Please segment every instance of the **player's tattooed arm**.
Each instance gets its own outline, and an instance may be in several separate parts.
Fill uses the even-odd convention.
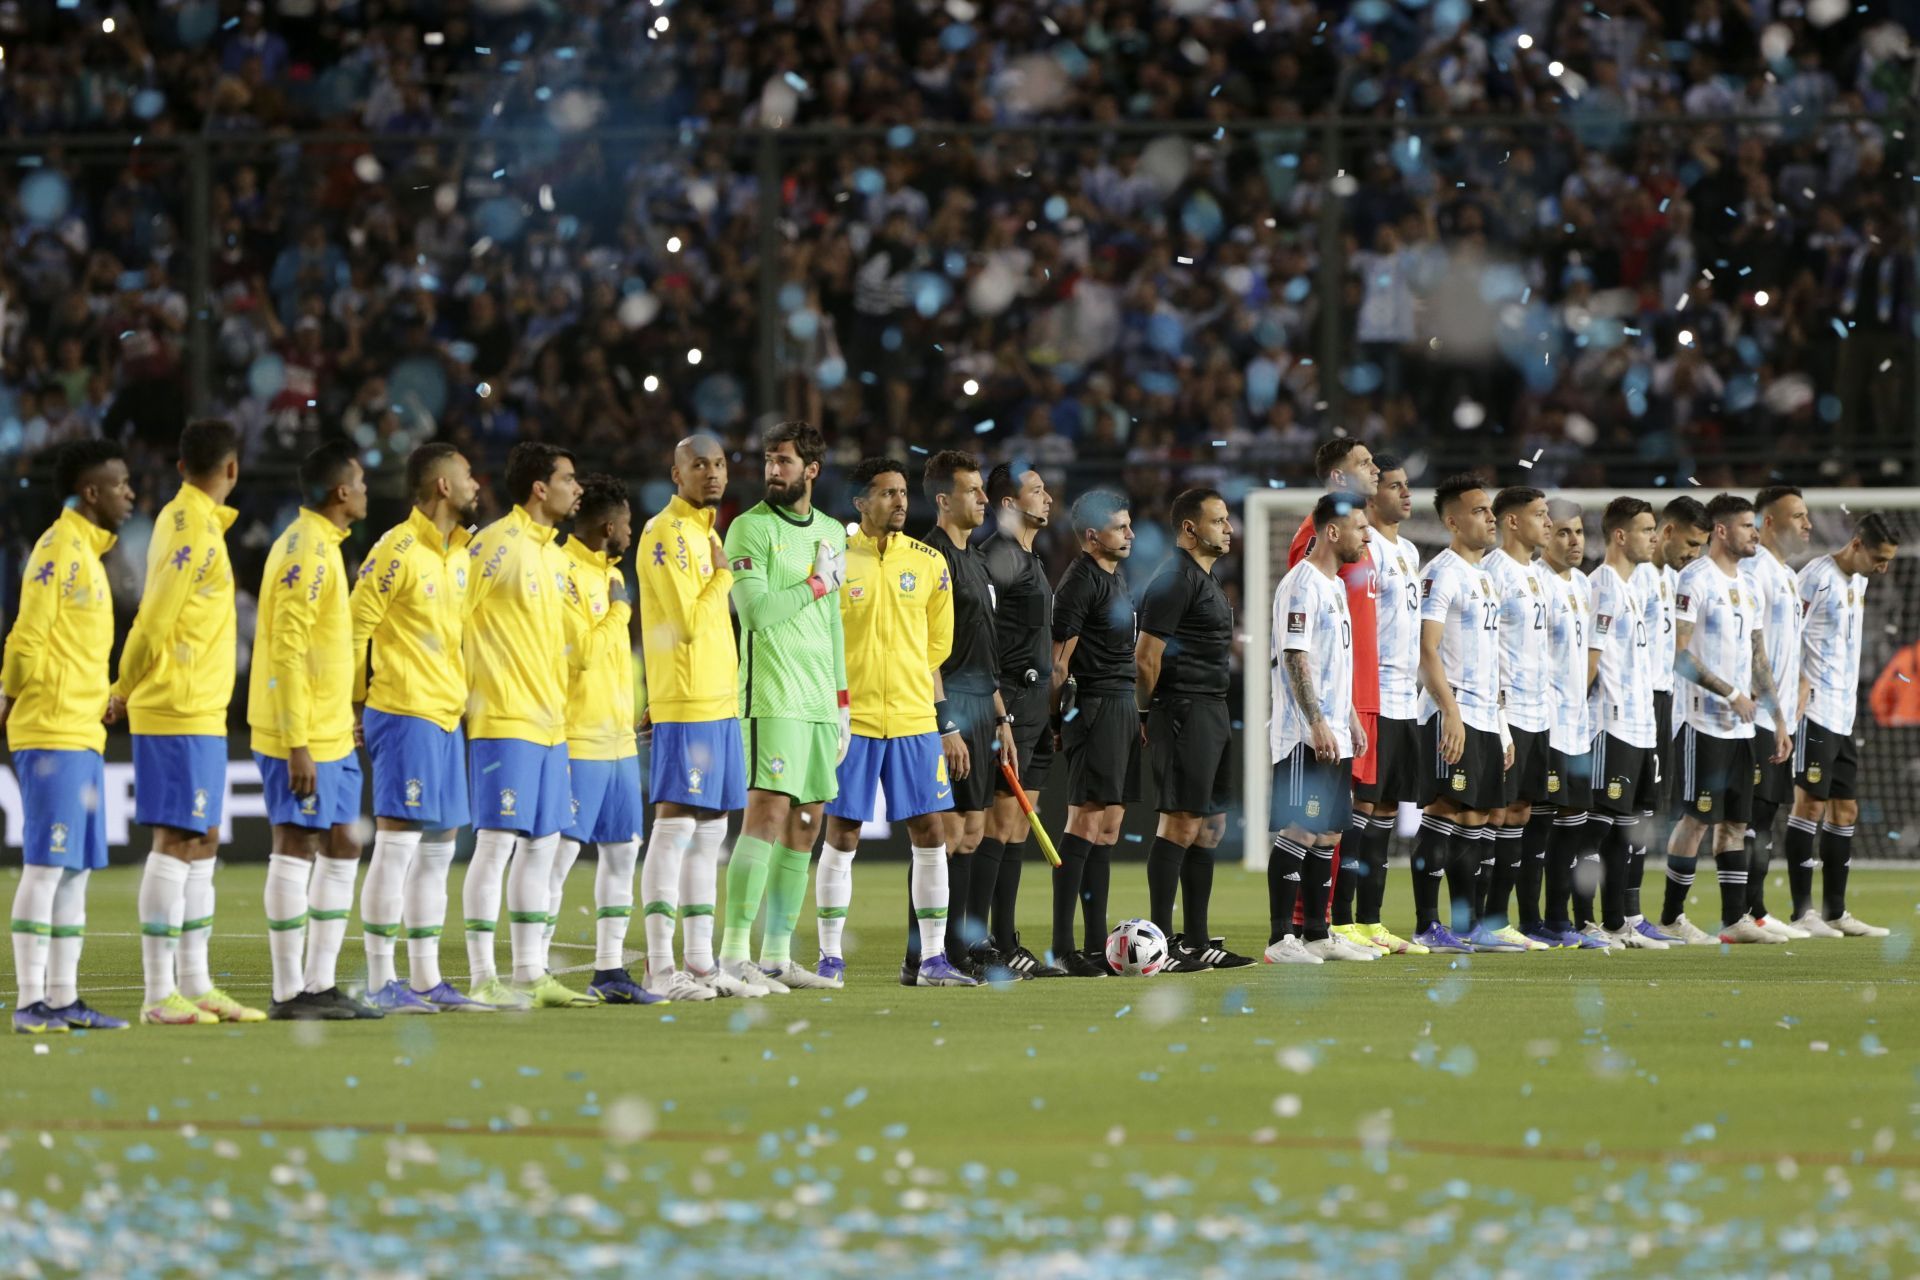
[[[1751,649],[1752,681],[1756,703],[1768,711],[1778,725],[1782,718],[1777,689],[1765,650],[1763,631],[1756,630],[1751,633]]]
[[[1676,621],[1675,636],[1676,648],[1675,671],[1679,677],[1702,687],[1717,696],[1727,697],[1733,693],[1731,684],[1705,669],[1688,647],[1694,624],[1684,621]]]
[[[1304,650],[1287,650],[1282,655],[1284,668],[1288,681],[1288,687],[1311,727],[1320,724],[1323,719],[1309,667],[1309,655]]]

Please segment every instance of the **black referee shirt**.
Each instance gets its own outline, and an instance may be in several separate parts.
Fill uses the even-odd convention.
[[[974,544],[982,552],[995,596],[995,628],[999,685],[1003,698],[1010,700],[1023,690],[1046,687],[1051,677],[1051,634],[1055,594],[1039,554],[1022,547],[1017,539],[996,530]]]
[[[937,523],[921,540],[944,556],[951,579],[954,613],[952,648],[940,670],[946,690],[990,697],[996,690],[995,670],[996,644],[992,589],[984,556],[974,545],[957,546]]]
[[[1127,581],[1122,571],[1109,573],[1084,552],[1068,567],[1057,589],[1052,633],[1055,643],[1079,637],[1070,661],[1070,672],[1081,694],[1132,693],[1136,682],[1134,654],[1136,618]]]
[[[1234,620],[1226,593],[1212,573],[1202,568],[1188,549],[1176,548],[1146,587],[1139,612],[1139,629],[1164,641],[1165,650],[1153,697],[1224,698],[1229,690],[1229,666]]]

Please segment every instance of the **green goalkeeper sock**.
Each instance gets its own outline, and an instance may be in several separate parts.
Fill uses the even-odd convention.
[[[776,849],[768,842],[743,834],[735,842],[726,875],[726,897],[724,930],[719,958],[723,961],[749,960],[751,956],[751,930],[767,887],[770,865]]]
[[[761,946],[761,965],[772,968],[789,960],[791,940],[807,893],[809,875],[810,853],[776,844],[773,848],[774,860],[767,891],[767,922]]]

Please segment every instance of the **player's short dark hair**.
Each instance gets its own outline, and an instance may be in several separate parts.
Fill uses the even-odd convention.
[[[763,449],[769,451],[784,443],[791,443],[804,465],[823,463],[826,451],[824,438],[818,428],[803,420],[781,421],[768,429],[763,438]]]
[[[1323,484],[1327,482],[1331,475],[1362,443],[1357,437],[1338,435],[1330,438],[1317,447],[1314,456],[1315,477]]]
[[[1602,514],[1602,536],[1610,539],[1615,531],[1627,528],[1638,515],[1654,513],[1650,502],[1636,497],[1622,495],[1611,500]]]
[[[90,438],[73,441],[61,447],[55,457],[55,477],[59,492],[63,499],[76,493],[84,480],[96,469],[111,461],[124,458],[124,451],[116,441],[98,438]]]
[[[931,455],[924,466],[922,480],[924,496],[931,502],[940,494],[951,496],[953,485],[958,474],[968,471],[979,472],[979,463],[972,454],[957,450],[942,450]]]
[[[575,455],[569,450],[545,442],[523,441],[514,446],[508,457],[504,478],[509,499],[516,504],[523,504],[530,499],[534,484],[550,482],[561,460],[575,461]]]
[[[1381,452],[1373,454],[1373,462],[1381,475],[1393,470],[1404,470],[1406,465],[1404,460],[1400,455],[1390,452]]]
[[[1076,535],[1083,539],[1088,533],[1102,531],[1117,514],[1130,510],[1130,500],[1124,495],[1111,489],[1095,489],[1084,494],[1075,501],[1071,510],[1071,522]]]
[[[1775,485],[1765,487],[1759,490],[1753,500],[1754,509],[1759,512],[1764,512],[1776,502],[1788,497],[1803,497],[1802,489],[1788,485]]]
[[[899,473],[904,479],[908,473],[906,465],[890,457],[877,456],[864,459],[853,469],[849,481],[853,496],[864,497],[876,478],[886,473]]]
[[[228,458],[238,454],[240,438],[237,429],[226,419],[208,417],[191,420],[182,431],[178,448],[179,460],[189,477],[206,477],[222,469]]]
[[[1668,502],[1661,512],[1661,522],[1682,527],[1689,527],[1709,533],[1712,525],[1708,519],[1705,506],[1697,499],[1689,495],[1681,495]]]
[[[1335,520],[1344,517],[1361,508],[1362,504],[1356,501],[1352,495],[1334,492],[1330,492],[1321,496],[1315,503],[1311,516],[1314,529],[1318,534]]]
[[[1493,502],[1493,511],[1496,518],[1503,517],[1508,512],[1545,498],[1546,494],[1541,489],[1525,486],[1510,486],[1499,491]]]
[[[1023,467],[1017,473],[1010,464],[1002,463],[994,466],[986,478],[986,488],[990,505],[996,507],[1007,500],[1017,498],[1024,475],[1033,468]]]
[[[630,500],[625,484],[614,476],[603,473],[593,473],[581,479],[582,492],[575,516],[576,527],[592,524],[614,517],[620,509],[629,506]]]
[[[1743,513],[1750,513],[1756,510],[1754,504],[1743,496],[1733,493],[1723,492],[1708,502],[1705,509],[1710,528]]]
[[[357,448],[346,440],[332,440],[320,445],[303,458],[298,468],[298,479],[304,504],[317,509],[329,500],[334,489],[347,481],[353,467],[359,464]]]
[[[447,441],[433,441],[417,447],[410,453],[407,463],[407,483],[409,491],[415,498],[419,498],[439,465],[446,460],[459,456],[459,449]]]
[[[1203,487],[1193,487],[1183,491],[1175,497],[1171,506],[1169,520],[1171,528],[1177,532],[1186,521],[1199,521],[1206,502],[1217,499],[1224,502],[1223,495],[1215,489]]]
[[[1872,512],[1861,517],[1855,527],[1854,535],[1864,547],[1900,546],[1900,538],[1886,515],[1879,512]]]
[[[1469,473],[1459,473],[1441,480],[1435,489],[1433,503],[1436,514],[1444,521],[1448,508],[1466,493],[1485,487],[1479,478]]]

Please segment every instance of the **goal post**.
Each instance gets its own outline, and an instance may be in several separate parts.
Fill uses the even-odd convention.
[[[1854,522],[1869,511],[1885,513],[1902,543],[1890,573],[1869,586],[1860,675],[1860,706],[1853,737],[1861,744],[1860,809],[1855,846],[1859,858],[1920,858],[1920,725],[1886,726],[1875,723],[1867,692],[1895,654],[1920,642],[1920,488],[1856,489],[1804,489],[1814,533],[1806,560],[1839,548],[1850,538]],[[1244,503],[1242,607],[1245,615],[1242,807],[1245,819],[1243,860],[1248,869],[1263,870],[1271,848],[1267,824],[1271,766],[1267,735],[1270,714],[1271,618],[1273,591],[1287,570],[1288,545],[1301,522],[1322,493],[1310,487],[1250,489]],[[1549,495],[1581,504],[1586,525],[1589,569],[1599,562],[1599,523],[1606,504],[1622,494],[1644,498],[1658,511],[1682,491],[1706,501],[1718,490],[1656,488],[1625,490],[1588,489],[1552,490]],[[1431,489],[1421,489],[1401,533],[1419,549],[1423,562],[1449,541],[1431,506]]]

